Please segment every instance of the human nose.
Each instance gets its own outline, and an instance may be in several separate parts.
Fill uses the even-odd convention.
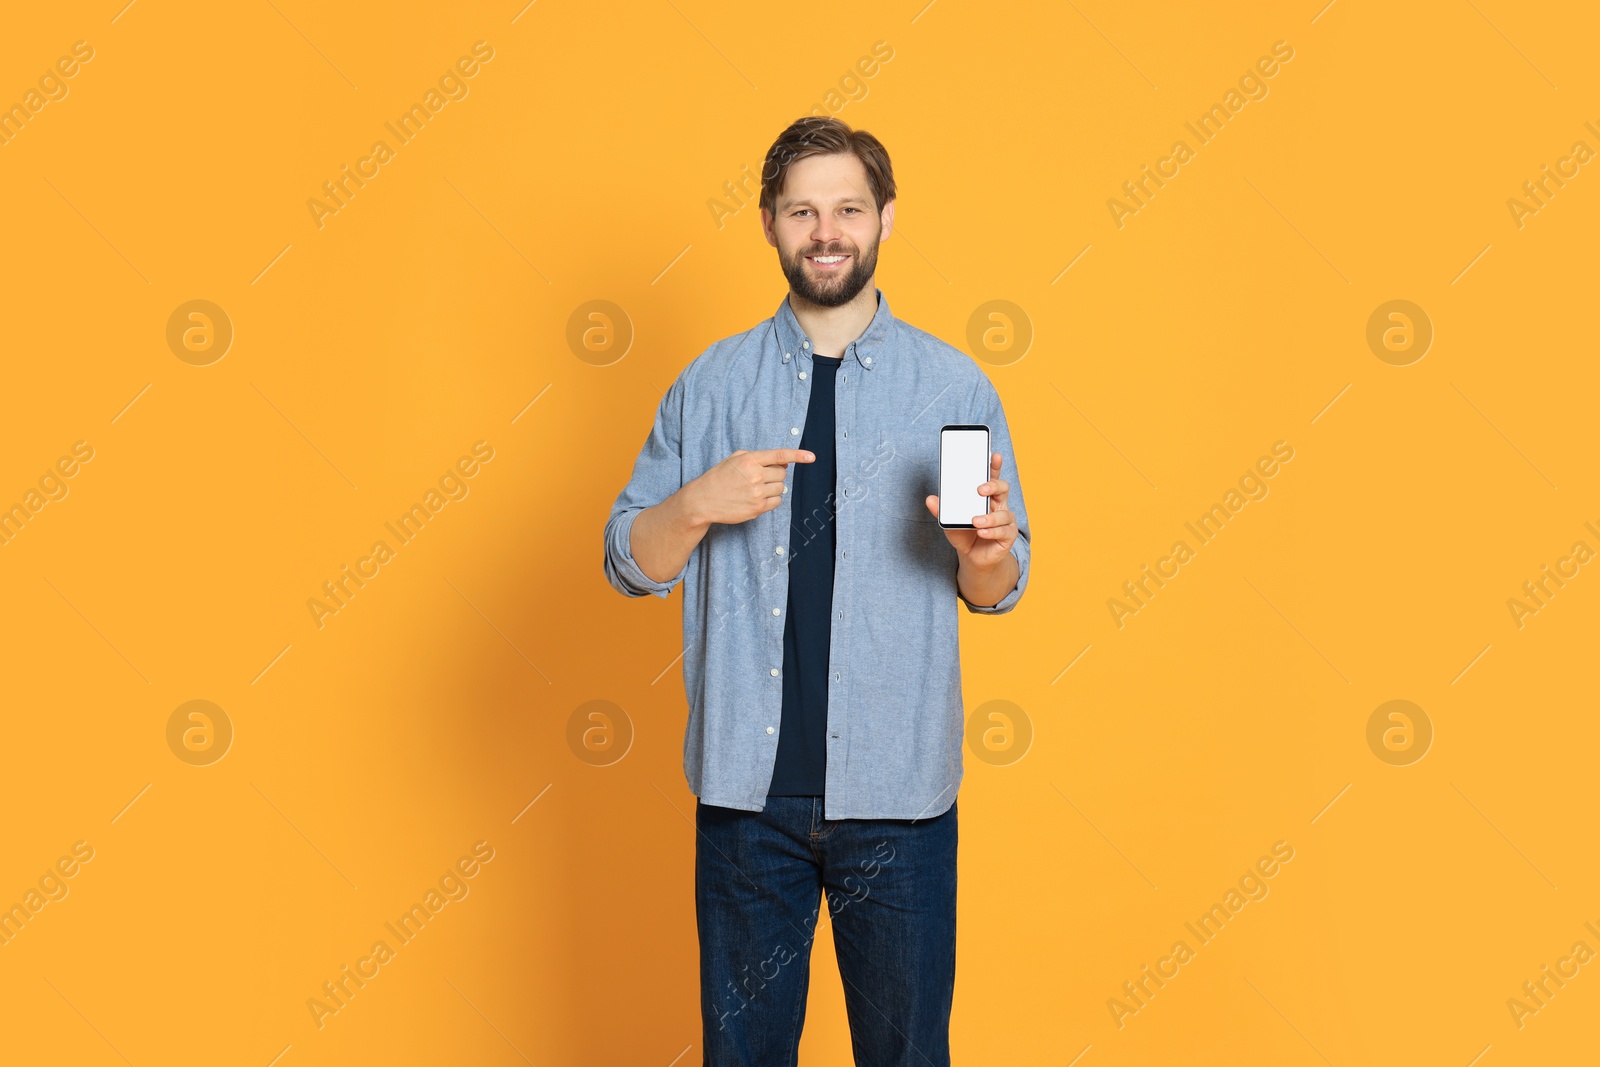
[[[820,214],[813,228],[812,235],[813,241],[818,244],[825,245],[841,236],[842,230],[835,219],[828,215]]]

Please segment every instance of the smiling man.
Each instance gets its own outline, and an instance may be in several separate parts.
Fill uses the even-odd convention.
[[[814,936],[831,920],[857,1065],[947,1067],[955,967],[957,793],[962,777],[963,708],[958,642],[958,604],[979,615],[1009,613],[1027,588],[1030,532],[1005,415],[993,385],[970,356],[893,316],[875,278],[880,242],[893,233],[896,188],[888,153],[876,138],[828,116],[793,123],[770,148],[763,173],[760,217],[790,288],[770,320],[714,344],[684,368],[663,398],[628,483],[614,503],[604,531],[606,578],[623,595],[665,597],[683,583],[683,674],[689,707],[683,770],[696,797],[696,896],[705,1067],[788,1067],[797,1061]],[[946,422],[990,426],[989,511],[965,531],[938,527],[939,430]]]

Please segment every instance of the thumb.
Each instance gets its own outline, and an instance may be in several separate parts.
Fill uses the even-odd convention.
[[[938,516],[938,508],[939,498],[935,495],[928,495],[924,501],[925,505],[936,519]]]

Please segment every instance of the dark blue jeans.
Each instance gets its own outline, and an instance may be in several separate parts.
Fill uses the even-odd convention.
[[[955,974],[957,805],[930,819],[824,819],[821,797],[768,797],[762,813],[696,803],[696,889],[705,1067],[795,1067],[804,1018],[812,941],[831,921],[857,1067],[949,1067],[948,1033]]]

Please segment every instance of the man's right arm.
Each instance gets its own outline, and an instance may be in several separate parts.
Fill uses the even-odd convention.
[[[694,549],[709,530],[710,522],[701,518],[694,510],[693,488],[691,484],[684,486],[659,504],[647,508],[637,514],[631,526],[631,550],[636,564],[646,576],[657,582],[663,582],[682,573]]]
[[[654,424],[636,460],[630,480],[614,502],[604,530],[604,572],[611,586],[630,598],[653,595],[665,598],[682,578],[689,557],[706,528],[691,530],[683,493],[685,482],[682,454],[684,397],[687,369],[670,386],[657,409]],[[634,526],[642,524],[638,537],[633,536]],[[643,552],[635,556],[635,545]]]
[[[631,479],[614,504],[605,529],[605,575],[612,586],[627,596],[654,595],[665,598],[684,576],[689,559],[713,523],[739,524],[782,505],[788,463],[815,461],[814,453],[796,449],[738,450],[698,476],[687,481],[681,452],[685,375],[680,375],[662,399],[653,427],[636,461]]]
[[[656,575],[680,576],[693,552],[713,523],[739,524],[782,505],[789,463],[814,461],[815,454],[801,449],[751,450],[739,449],[659,503],[639,511],[632,522],[630,544],[635,565],[650,581],[667,582]]]

